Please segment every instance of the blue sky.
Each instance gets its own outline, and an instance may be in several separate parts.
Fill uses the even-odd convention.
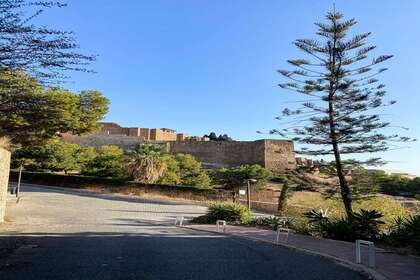
[[[292,93],[282,90],[276,85],[282,80],[275,70],[287,68],[286,59],[303,57],[290,43],[297,38],[313,38],[315,29],[313,22],[323,20],[327,10],[331,9],[333,1],[294,0],[288,1],[268,0],[264,1],[192,0],[156,0],[150,1],[128,0],[121,1],[101,0],[69,0],[67,8],[49,11],[36,20],[62,29],[74,31],[84,53],[98,54],[98,60],[91,66],[98,74],[75,73],[66,87],[74,90],[97,89],[110,99],[111,105],[106,120],[117,122],[125,126],[158,127],[167,127],[193,135],[202,135],[211,131],[230,134],[236,140],[251,140],[266,137],[255,132],[280,127],[274,118],[291,101],[300,99]],[[348,17],[355,17],[358,21],[355,31],[372,31],[370,42],[378,45],[375,54],[394,54],[395,56],[386,66],[391,69],[380,78],[387,86],[389,98],[398,100],[397,104],[386,110],[386,119],[397,125],[403,125],[411,129],[401,133],[420,139],[420,96],[418,89],[420,70],[420,20],[418,16],[420,1],[342,0],[336,2],[336,7]],[[405,170],[420,175],[420,142],[407,148],[388,152],[381,156],[390,161],[386,169]]]

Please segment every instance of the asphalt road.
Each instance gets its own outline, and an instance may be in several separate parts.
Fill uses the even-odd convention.
[[[272,279],[293,280],[316,279],[329,280],[350,279],[354,280],[365,279],[356,273],[322,258],[259,242],[178,228],[171,225],[175,216],[197,216],[205,211],[205,207],[178,202],[139,199],[127,196],[108,195],[24,186],[23,197],[18,204],[11,204],[9,208],[9,217],[12,221],[0,227],[0,239],[20,238],[23,244],[6,258],[0,259],[0,280],[19,279],[141,279],[213,279]]]

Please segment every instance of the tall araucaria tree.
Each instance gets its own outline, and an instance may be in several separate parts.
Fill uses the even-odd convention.
[[[272,130],[271,134],[279,134],[303,145],[299,153],[312,156],[334,156],[334,170],[338,179],[341,196],[348,219],[353,217],[352,202],[350,191],[349,182],[345,175],[344,166],[345,162],[342,157],[354,154],[372,153],[385,151],[390,149],[394,142],[406,142],[412,139],[393,134],[387,135],[384,129],[390,127],[390,123],[382,121],[378,112],[381,107],[392,105],[396,101],[386,102],[382,100],[385,94],[384,85],[375,77],[386,70],[377,66],[392,57],[392,55],[382,55],[367,61],[369,54],[376,46],[366,46],[366,41],[371,32],[364,33],[349,37],[348,32],[356,23],[355,19],[344,20],[342,14],[335,11],[327,13],[327,23],[315,23],[318,29],[319,40],[305,39],[298,39],[293,43],[297,48],[307,54],[309,58],[287,60],[295,68],[291,70],[279,70],[278,72],[291,81],[279,84],[281,88],[291,90],[307,97],[297,109],[283,109],[283,117],[290,117],[289,121],[282,123],[286,128]],[[352,163],[370,165],[384,163],[379,157],[367,160],[352,160]]]

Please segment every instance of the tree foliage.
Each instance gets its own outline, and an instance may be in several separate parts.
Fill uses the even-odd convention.
[[[210,179],[206,172],[202,168],[201,163],[194,158],[193,156],[189,155],[180,154],[173,156],[163,151],[161,146],[150,144],[141,144],[137,149],[128,153],[128,169],[133,179],[137,181],[148,183],[155,183],[194,186],[199,187],[210,187]]]
[[[163,174],[165,170],[165,163],[163,157],[164,152],[160,146],[152,144],[140,144],[137,149],[133,150],[128,153],[128,170],[130,175],[133,180],[146,183],[155,183]]]
[[[66,77],[63,71],[71,70],[78,71],[87,71],[86,66],[96,58],[90,55],[84,55],[77,52],[78,46],[75,40],[72,32],[58,30],[44,26],[36,26],[32,21],[47,10],[53,8],[60,8],[66,5],[60,1],[37,1],[15,0],[0,0],[0,44],[1,48],[0,57],[0,69],[19,70],[39,79],[44,83],[48,83],[54,80],[62,80]]]
[[[66,173],[69,171],[74,171],[78,172],[82,167],[88,158],[87,147],[86,149],[76,144],[64,143],[54,138],[43,145],[24,147],[15,151],[12,156],[12,166],[15,167],[22,165],[28,170],[37,171],[43,170],[56,171],[63,171]]]
[[[219,137],[215,132],[212,132],[207,135],[202,136],[205,137],[209,138],[210,141],[233,141],[233,139],[226,134],[219,134]]]
[[[209,187],[211,182],[210,178],[207,173],[203,170],[201,162],[197,161],[192,155],[184,154],[177,154],[174,158],[178,165],[179,171],[180,183],[183,185],[192,186],[205,187]]]
[[[70,132],[77,135],[93,132],[99,128],[98,121],[101,120],[108,111],[108,99],[103,96],[99,91],[82,91],[79,95],[60,88],[46,88],[36,79],[25,74],[21,71],[12,71],[4,70],[0,72],[0,136],[8,136],[14,144],[28,145],[33,144],[38,145],[43,142],[54,137],[59,132]]]
[[[252,179],[257,180],[253,184],[257,186],[261,185],[268,181],[272,177],[272,173],[266,169],[259,165],[256,164],[252,165],[242,165],[238,167],[225,168],[221,168],[216,170],[212,172],[212,178],[214,182],[221,185],[227,189],[231,189],[235,190],[245,185],[246,185],[246,181]]]
[[[85,162],[81,171],[85,175],[104,177],[124,178],[127,177],[127,173],[125,169],[124,160],[124,151],[120,148],[114,145],[105,145],[95,150],[95,153],[91,150],[86,151],[86,154],[92,158]]]
[[[298,152],[302,154],[317,156],[333,155],[335,159],[335,169],[340,185],[341,196],[348,216],[353,217],[349,185],[344,173],[342,159],[343,155],[380,152],[386,151],[395,146],[395,142],[408,142],[409,138],[393,134],[386,134],[385,129],[390,127],[390,123],[382,121],[378,110],[396,102],[384,102],[385,87],[376,77],[388,68],[376,67],[392,57],[392,55],[380,55],[367,62],[368,55],[376,46],[365,45],[370,33],[364,33],[349,37],[348,32],[356,23],[355,19],[344,20],[341,13],[335,11],[327,13],[327,23],[315,23],[318,29],[317,34],[320,40],[308,39],[298,39],[293,43],[297,48],[306,54],[308,58],[287,60],[295,69],[278,71],[288,81],[279,85],[283,89],[291,90],[308,98],[297,108],[291,109],[287,108],[282,111],[283,117],[289,117],[288,121],[282,122],[283,128],[279,130],[272,130],[271,133],[281,135],[304,145]],[[382,162],[378,157],[370,160],[358,161],[357,164],[378,164]]]

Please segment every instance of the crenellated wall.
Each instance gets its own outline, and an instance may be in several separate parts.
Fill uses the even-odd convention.
[[[255,141],[148,141],[148,143],[155,143],[166,146],[168,152],[175,154],[179,153],[190,154],[203,163],[204,166],[210,168],[238,166],[244,164],[259,164],[272,171],[278,171],[295,168],[296,164],[294,153],[293,142],[284,140],[259,140]],[[61,136],[64,141],[81,145],[99,147],[103,145],[116,145],[124,149],[131,149],[143,142],[140,137],[112,135],[94,135],[81,137],[67,134]]]

